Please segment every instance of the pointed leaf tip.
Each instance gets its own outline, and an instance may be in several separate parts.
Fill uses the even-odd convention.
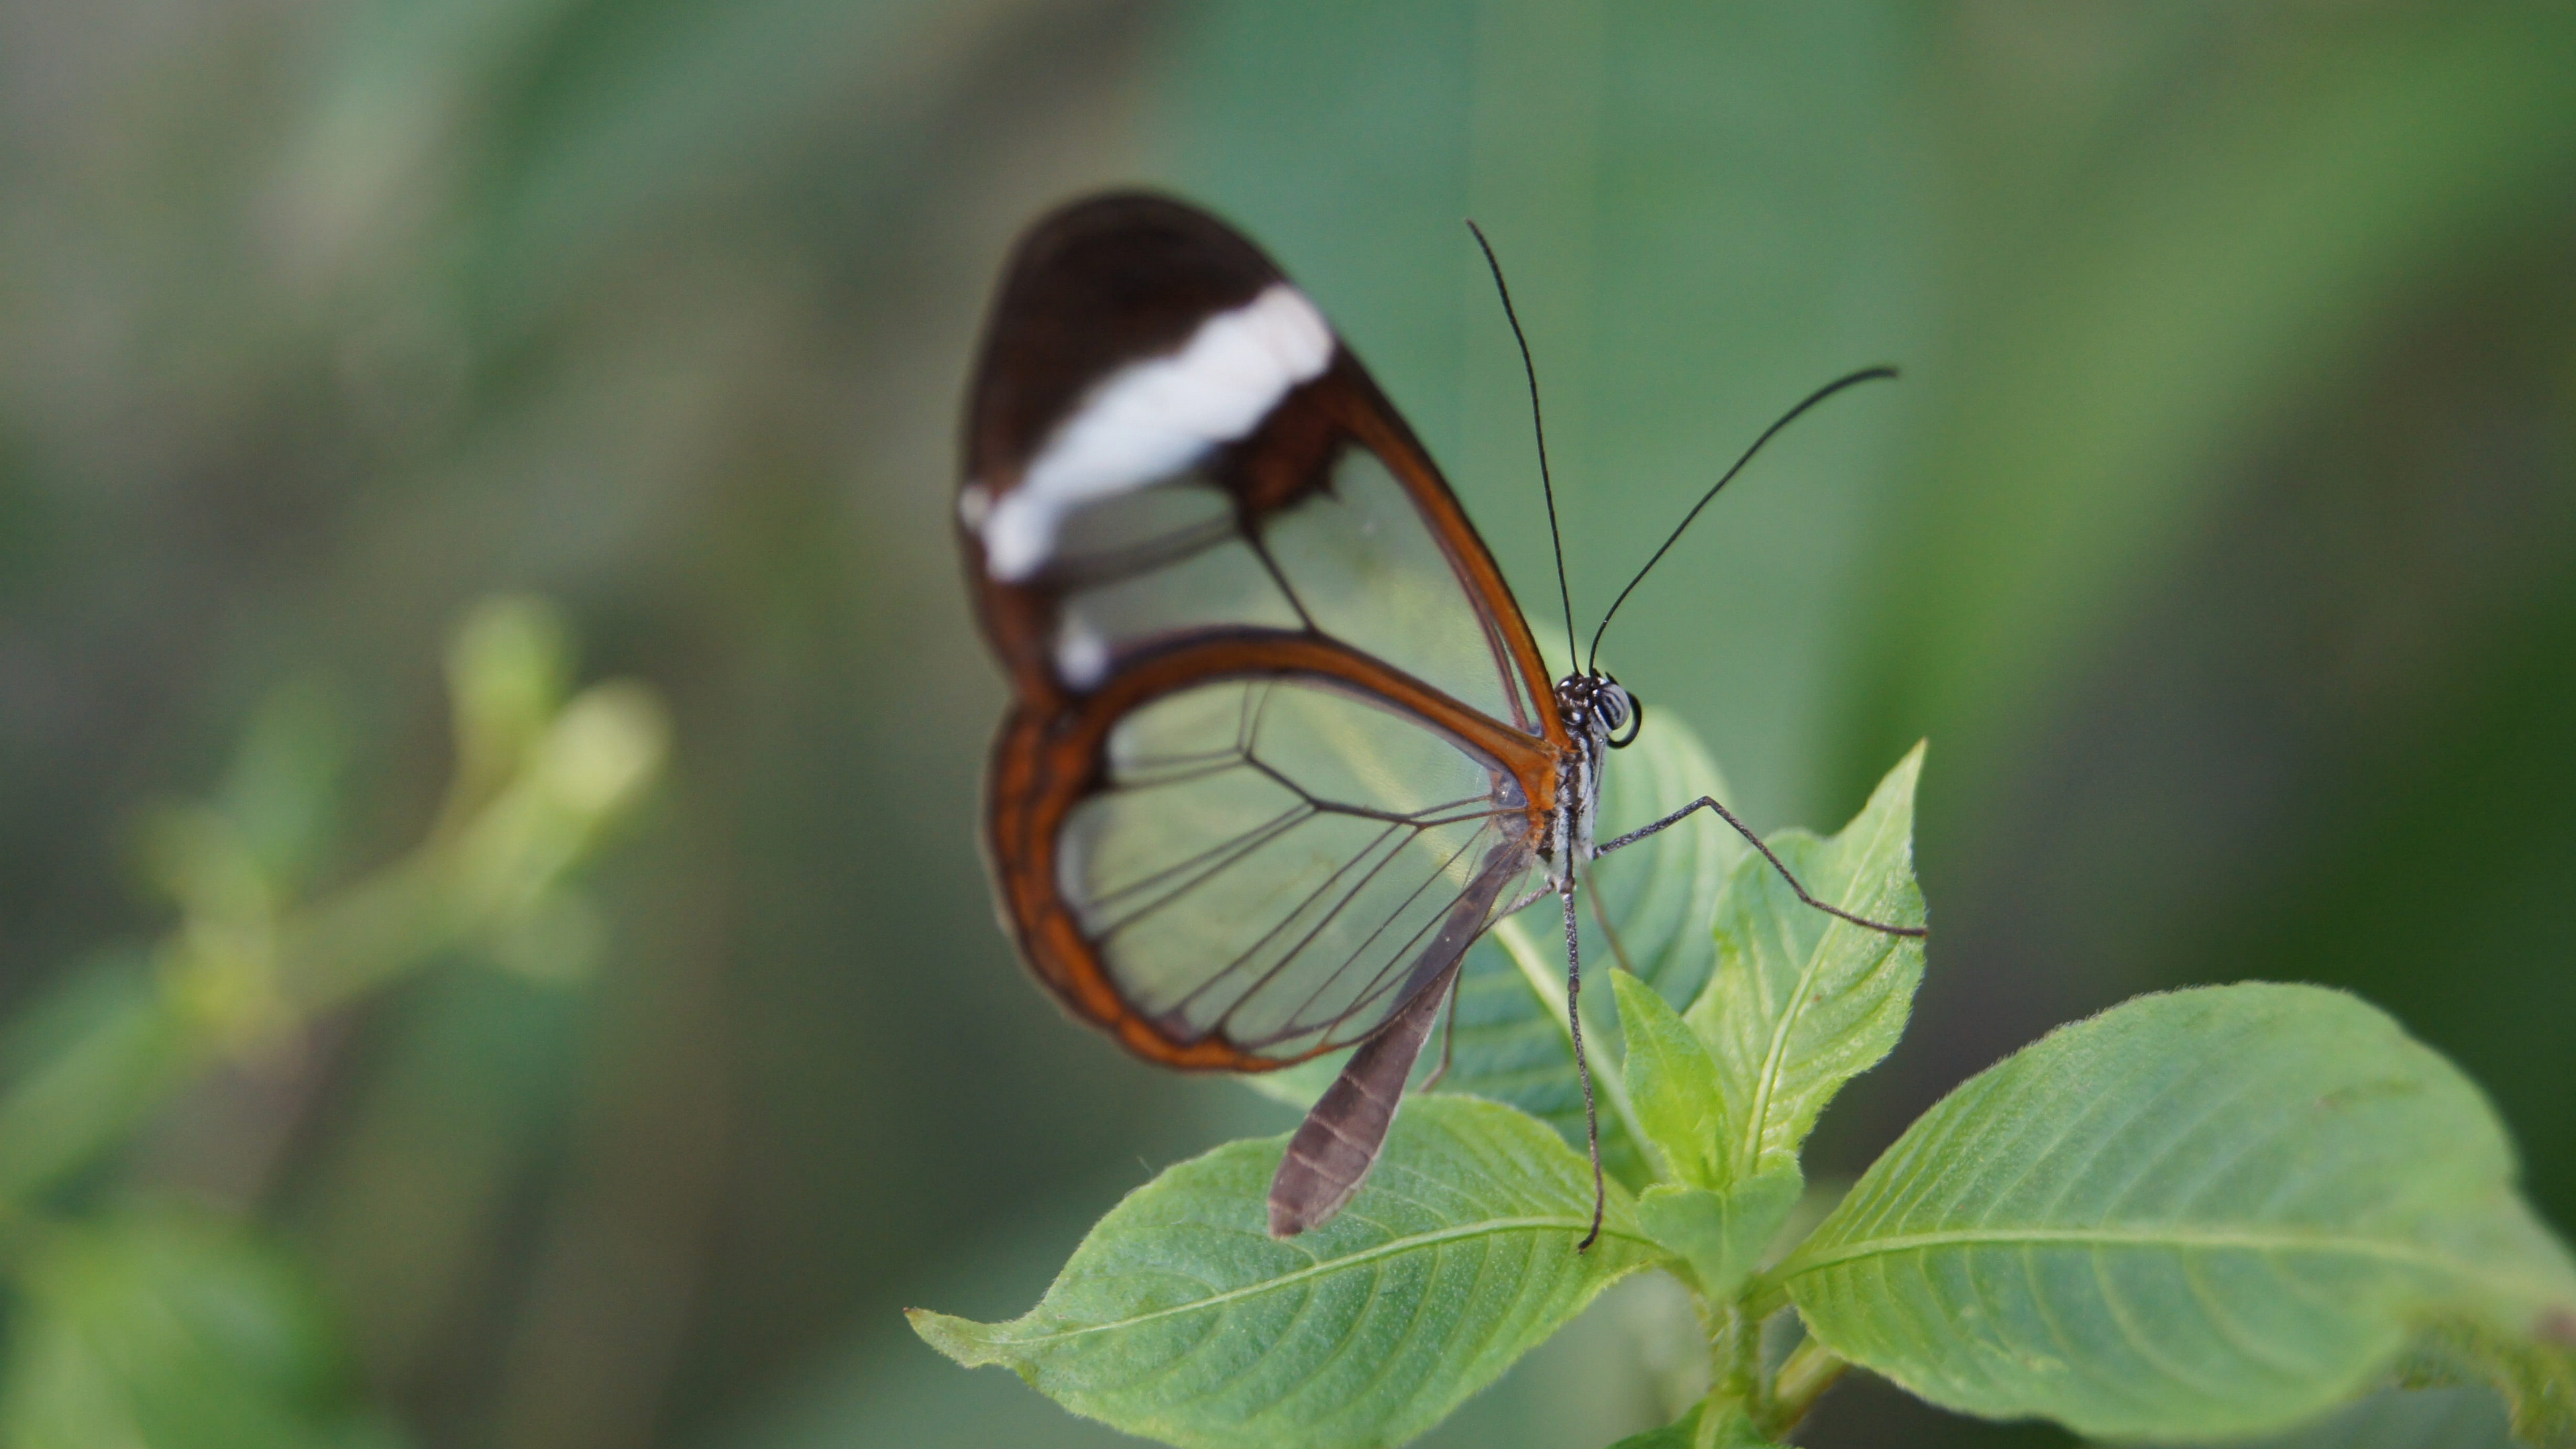
[[[904,1309],[908,1323],[925,1343],[962,1365],[972,1368],[1010,1362],[1010,1355],[1000,1347],[988,1326],[969,1320],[920,1308]]]
[[[1711,1049],[1726,1105],[1728,1176],[1739,1179],[1795,1165],[1799,1148],[1822,1110],[1844,1083],[1881,1061],[1902,1033],[1924,968],[1924,941],[1845,922],[1805,903],[1769,863],[1751,854],[1737,864],[1716,911],[1718,963],[1708,988],[1684,1016]],[[1779,832],[1767,843],[1815,899],[1872,920],[1909,927],[1926,922],[1925,906],[1911,866],[1914,795],[1926,747],[1919,742],[1884,778],[1860,813],[1830,840],[1795,830]]]

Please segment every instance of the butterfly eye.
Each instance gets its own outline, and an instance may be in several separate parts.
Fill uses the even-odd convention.
[[[1642,699],[1615,685],[1603,695],[1605,706],[1610,706],[1614,713],[1625,713],[1627,729],[1625,735],[1613,735],[1607,742],[1612,749],[1625,748],[1636,740],[1641,729],[1644,710]]]

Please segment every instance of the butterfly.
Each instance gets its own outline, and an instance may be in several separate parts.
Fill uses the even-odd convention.
[[[1643,703],[1590,662],[1553,681],[1505,578],[1422,444],[1315,306],[1255,244],[1204,211],[1162,195],[1123,191],[1072,202],[1031,225],[1008,262],[969,385],[957,522],[971,594],[1014,697],[991,753],[982,828],[1001,918],[1030,969],[1067,1009],[1145,1059],[1177,1068],[1258,1072],[1357,1047],[1290,1141],[1267,1198],[1269,1232],[1283,1238],[1331,1220],[1367,1177],[1469,946],[1500,919],[1551,895],[1564,912],[1569,1021],[1591,1129],[1598,1235],[1602,1170],[1580,1029],[1577,867],[1708,809],[1771,854],[1720,802],[1704,797],[1625,837],[1594,838],[1606,754],[1637,737]],[[1811,394],[1744,454],[1827,394],[1891,371],[1871,368]],[[1803,901],[1861,926],[1918,936],[1815,900],[1772,858]]]

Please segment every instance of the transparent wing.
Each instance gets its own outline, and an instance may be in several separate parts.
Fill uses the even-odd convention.
[[[1054,606],[1049,664],[1060,686],[1086,692],[1139,649],[1245,627],[1312,631],[1340,641],[1439,689],[1466,706],[1536,735],[1536,715],[1499,620],[1478,605],[1463,562],[1444,545],[1421,506],[1377,453],[1352,441],[1329,464],[1328,482],[1268,507],[1238,506],[1244,485],[1224,475],[1222,459],[1069,511],[1054,562],[1033,582]]]
[[[1216,680],[1167,695],[1126,713],[1109,735],[1105,782],[1071,810],[1059,838],[1057,887],[1123,1000],[1173,1042],[1221,1041],[1268,1057],[1289,1058],[1356,1042],[1377,1028],[1419,988],[1454,962],[1533,875],[1527,801],[1511,770],[1402,709],[1322,678]]]

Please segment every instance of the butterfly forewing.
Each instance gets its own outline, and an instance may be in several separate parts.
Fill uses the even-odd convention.
[[[1268,1066],[1363,1039],[1446,971],[1528,878],[1553,792],[1554,724],[1540,661],[1499,574],[1421,449],[1315,310],[1250,244],[1197,211],[1158,198],[1120,195],[1067,208],[1024,240],[994,318],[969,411],[969,469],[959,514],[986,628],[1012,670],[1020,701],[998,744],[987,822],[1006,916],[1038,972],[1077,1010],[1157,1060],[1212,1066]]]
[[[1304,616],[1318,630],[1433,685],[1468,707],[1537,735],[1540,727],[1499,621],[1477,607],[1469,574],[1451,559],[1405,486],[1376,453],[1355,445],[1340,458],[1325,490],[1280,513],[1263,531],[1265,549]]]

